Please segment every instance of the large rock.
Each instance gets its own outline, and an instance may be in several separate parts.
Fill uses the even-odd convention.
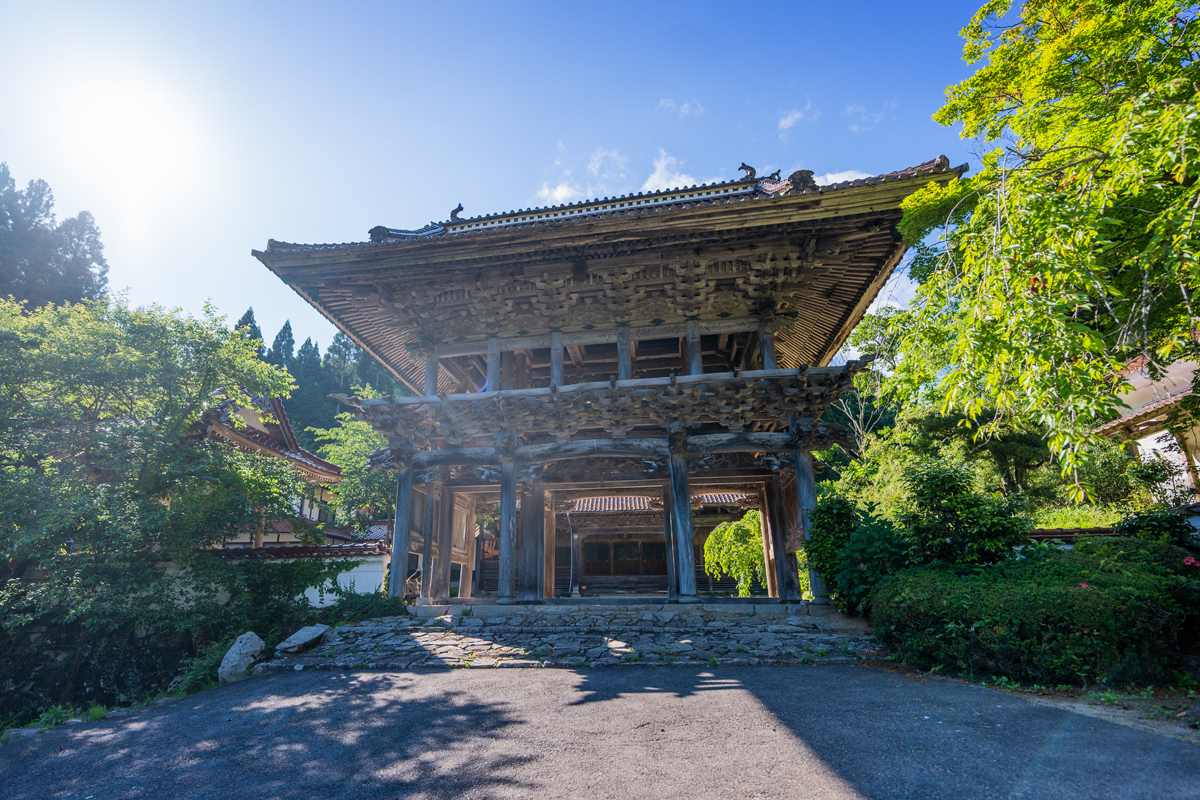
[[[288,653],[299,653],[323,643],[337,643],[339,639],[332,627],[322,624],[303,627],[276,647],[277,652]]]
[[[223,684],[247,677],[252,666],[265,649],[265,643],[254,632],[246,632],[239,637],[224,656],[218,671],[219,684]]]

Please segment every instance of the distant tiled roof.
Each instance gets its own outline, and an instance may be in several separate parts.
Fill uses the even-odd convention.
[[[321,481],[335,483],[340,480],[341,470],[338,466],[321,458],[299,446],[295,439],[281,401],[277,398],[258,400],[266,408],[254,409],[258,414],[269,413],[276,419],[285,443],[281,442],[273,436],[249,425],[238,425],[233,417],[239,409],[227,399],[208,418],[210,429],[219,435],[237,444],[266,450],[292,462],[303,471]]]
[[[386,521],[373,523],[369,525],[366,531],[356,531],[347,529],[333,528],[327,526],[324,530],[325,535],[334,538],[351,542],[388,541],[390,524]]]
[[[1066,542],[1072,542],[1076,537],[1095,536],[1115,536],[1112,527],[1090,527],[1088,528],[1048,528],[1034,529],[1029,532],[1029,538],[1035,541],[1049,541],[1057,539]]]
[[[1182,391],[1146,405],[1117,419],[1095,428],[1093,432],[1102,435],[1113,435],[1125,429],[1150,420],[1169,407],[1174,405],[1184,398],[1192,394],[1190,387]]]
[[[379,542],[365,543],[287,546],[280,546],[257,548],[230,548],[209,550],[208,552],[222,559],[297,559],[320,558],[354,558],[390,554],[390,548]]]
[[[369,231],[371,242],[336,244],[298,244],[269,240],[268,251],[317,251],[346,249],[427,239],[448,235],[471,235],[521,227],[554,225],[625,216],[638,216],[707,205],[765,199],[794,195],[818,195],[843,189],[899,180],[937,173],[964,172],[967,165],[952,168],[944,155],[913,167],[867,178],[820,187],[813,185],[793,186],[791,179],[735,180],[583,201],[562,205],[527,209],[431,223],[413,231],[377,226]]]
[[[588,513],[642,511],[652,510],[651,498],[643,496],[605,496],[581,498],[574,500],[573,513]],[[704,505],[731,505],[739,503],[746,495],[739,493],[708,493],[694,496]]]

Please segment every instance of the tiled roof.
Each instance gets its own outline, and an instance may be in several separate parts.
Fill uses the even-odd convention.
[[[284,444],[275,437],[248,424],[238,426],[233,418],[238,409],[230,400],[223,401],[209,419],[210,424],[215,431],[226,438],[236,442],[246,443],[262,448],[291,461],[313,474],[318,474],[334,482],[340,479],[341,471],[340,467],[319,457],[300,447],[291,431],[291,427],[282,403],[278,398],[261,398],[257,401],[261,407],[255,410],[258,414],[269,413],[277,420],[280,432],[284,439]]]
[[[1151,419],[1167,408],[1174,405],[1184,398],[1192,394],[1192,390],[1190,387],[1182,391],[1148,404],[1117,419],[1095,428],[1092,432],[1102,435],[1106,435],[1118,432],[1122,429]]]
[[[605,496],[575,499],[572,513],[591,513],[637,511],[648,511],[654,509],[651,503],[651,498],[643,496]],[[746,495],[739,493],[709,493],[694,496],[704,505],[731,505],[739,503]]]
[[[354,558],[390,554],[390,548],[379,542],[365,543],[286,546],[255,548],[230,548],[209,550],[208,552],[222,559],[296,559],[319,558]]]
[[[735,180],[589,200],[554,206],[527,209],[431,223],[414,231],[378,226],[370,230],[370,242],[335,244],[296,244],[272,240],[268,241],[268,251],[313,251],[355,248],[429,239],[449,235],[477,234],[521,227],[567,224],[619,217],[645,215],[680,209],[799,195],[820,195],[839,190],[933,174],[966,171],[966,165],[951,169],[948,159],[943,155],[916,166],[876,176],[824,186],[806,185],[803,179],[807,173],[795,173],[787,179]]]
[[[365,531],[357,531],[326,527],[323,532],[329,537],[352,542],[380,541],[385,542],[389,540],[389,529],[390,525],[387,521],[371,523]]]

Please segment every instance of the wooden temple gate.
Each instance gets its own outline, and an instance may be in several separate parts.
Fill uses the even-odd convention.
[[[396,471],[396,524],[391,592],[402,594],[409,550],[428,555],[420,593],[425,602],[449,597],[452,562],[461,564],[459,595],[468,595],[480,560],[474,520],[480,504],[498,503],[498,603],[539,602],[555,596],[556,502],[603,495],[653,494],[661,499],[667,593],[683,603],[697,599],[692,504],[697,494],[736,490],[761,509],[769,592],[784,601],[801,599],[796,557],[816,495],[812,452],[847,440],[848,432],[819,418],[870,359],[828,365],[898,263],[906,248],[895,233],[902,200],[921,186],[960,175],[943,157],[911,169],[831,187],[816,187],[809,172],[737,181],[467,219],[458,218],[412,231],[375,227],[367,244],[295,245],[272,241],[257,257],[417,394],[413,397],[339,398],[388,438],[388,446],[372,456],[372,468]],[[827,602],[820,575],[809,575],[816,602]],[[414,514],[414,494],[424,496],[420,517]],[[581,561],[571,540],[571,565]]]

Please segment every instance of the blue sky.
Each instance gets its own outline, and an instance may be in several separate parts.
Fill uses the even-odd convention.
[[[410,228],[444,218],[460,202],[465,216],[734,177],[743,160],[763,173],[799,169],[853,177],[905,168],[944,152],[955,164],[972,161],[971,144],[931,120],[949,85],[969,75],[957,34],[977,6],[970,2],[712,3],[320,3],[66,3],[1,0],[0,156],[19,183],[42,177],[53,187],[60,217],[90,209],[103,232],[113,289],[127,289],[134,303],[158,303],[198,313],[207,299],[234,320],[253,304],[268,343],[285,319],[291,318],[299,342],[310,335],[326,347],[334,329],[249,255],[269,238],[300,242],[362,241],[374,225]]]

